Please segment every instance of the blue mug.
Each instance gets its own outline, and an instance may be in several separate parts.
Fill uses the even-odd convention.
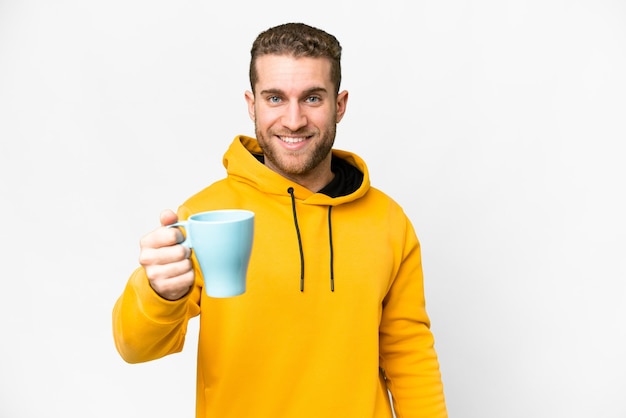
[[[197,213],[192,215],[186,220],[168,226],[171,227],[183,227],[186,233],[186,238],[182,244],[193,250],[197,260],[204,279],[204,288],[207,295],[212,297],[221,298],[236,296],[244,293],[246,289],[246,279],[248,266],[252,248],[254,229],[254,212],[237,209],[225,209]]]

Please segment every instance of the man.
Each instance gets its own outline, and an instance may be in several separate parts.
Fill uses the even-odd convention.
[[[392,199],[371,186],[366,164],[353,153],[333,149],[336,125],[345,114],[349,92],[341,91],[340,45],[334,36],[307,25],[291,23],[268,29],[257,37],[251,51],[250,78],[251,90],[245,93],[249,115],[255,124],[256,139],[238,135],[223,157],[228,176],[189,198],[176,213],[167,210],[161,214],[161,227],[142,238],[139,264],[113,311],[115,345],[123,358],[130,363],[152,360],[182,350],[188,319],[200,315],[197,393],[197,417],[392,418],[388,392],[392,394],[396,417],[447,417],[438,361],[425,307],[419,242],[408,218]],[[184,237],[178,229],[165,227],[196,212],[226,208],[240,208],[255,211],[255,233],[246,292],[241,296],[220,299],[208,297],[203,291],[203,280],[193,254],[180,244]]]

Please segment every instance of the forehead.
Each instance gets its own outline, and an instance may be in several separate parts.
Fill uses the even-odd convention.
[[[313,87],[324,87],[330,90],[329,86],[332,86],[331,77],[331,62],[326,58],[299,57],[297,58],[290,55],[264,55],[256,58],[257,83],[256,88],[261,90],[270,89],[278,89],[282,90],[297,89],[307,89]]]

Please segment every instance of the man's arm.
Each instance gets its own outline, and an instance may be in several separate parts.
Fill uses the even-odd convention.
[[[195,283],[196,274],[190,259],[190,250],[179,244],[183,239],[182,233],[176,228],[166,228],[179,219],[172,211],[164,211],[161,215],[161,226],[141,239],[140,262],[142,266],[132,274],[123,293],[116,303],[113,312],[113,331],[116,347],[121,356],[130,363],[149,361],[182,350],[188,319],[199,314],[200,286]]]
[[[384,301],[383,312],[380,328],[380,349],[381,365],[387,379],[387,385],[392,395],[396,417],[401,418],[425,417],[432,418],[447,418],[447,413],[438,359],[434,346],[434,339],[430,329],[430,321],[425,308],[422,266],[419,242],[410,223],[407,218],[405,245],[402,262],[397,275]]]

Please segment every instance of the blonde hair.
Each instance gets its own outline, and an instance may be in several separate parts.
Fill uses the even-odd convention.
[[[271,54],[276,55],[289,55],[297,57],[327,58],[331,64],[331,79],[336,89],[335,93],[339,92],[341,80],[341,56],[342,48],[336,37],[320,29],[301,23],[286,23],[268,29],[258,35],[251,48],[251,57],[249,75],[251,87],[253,92],[258,76],[255,63],[258,57]]]

